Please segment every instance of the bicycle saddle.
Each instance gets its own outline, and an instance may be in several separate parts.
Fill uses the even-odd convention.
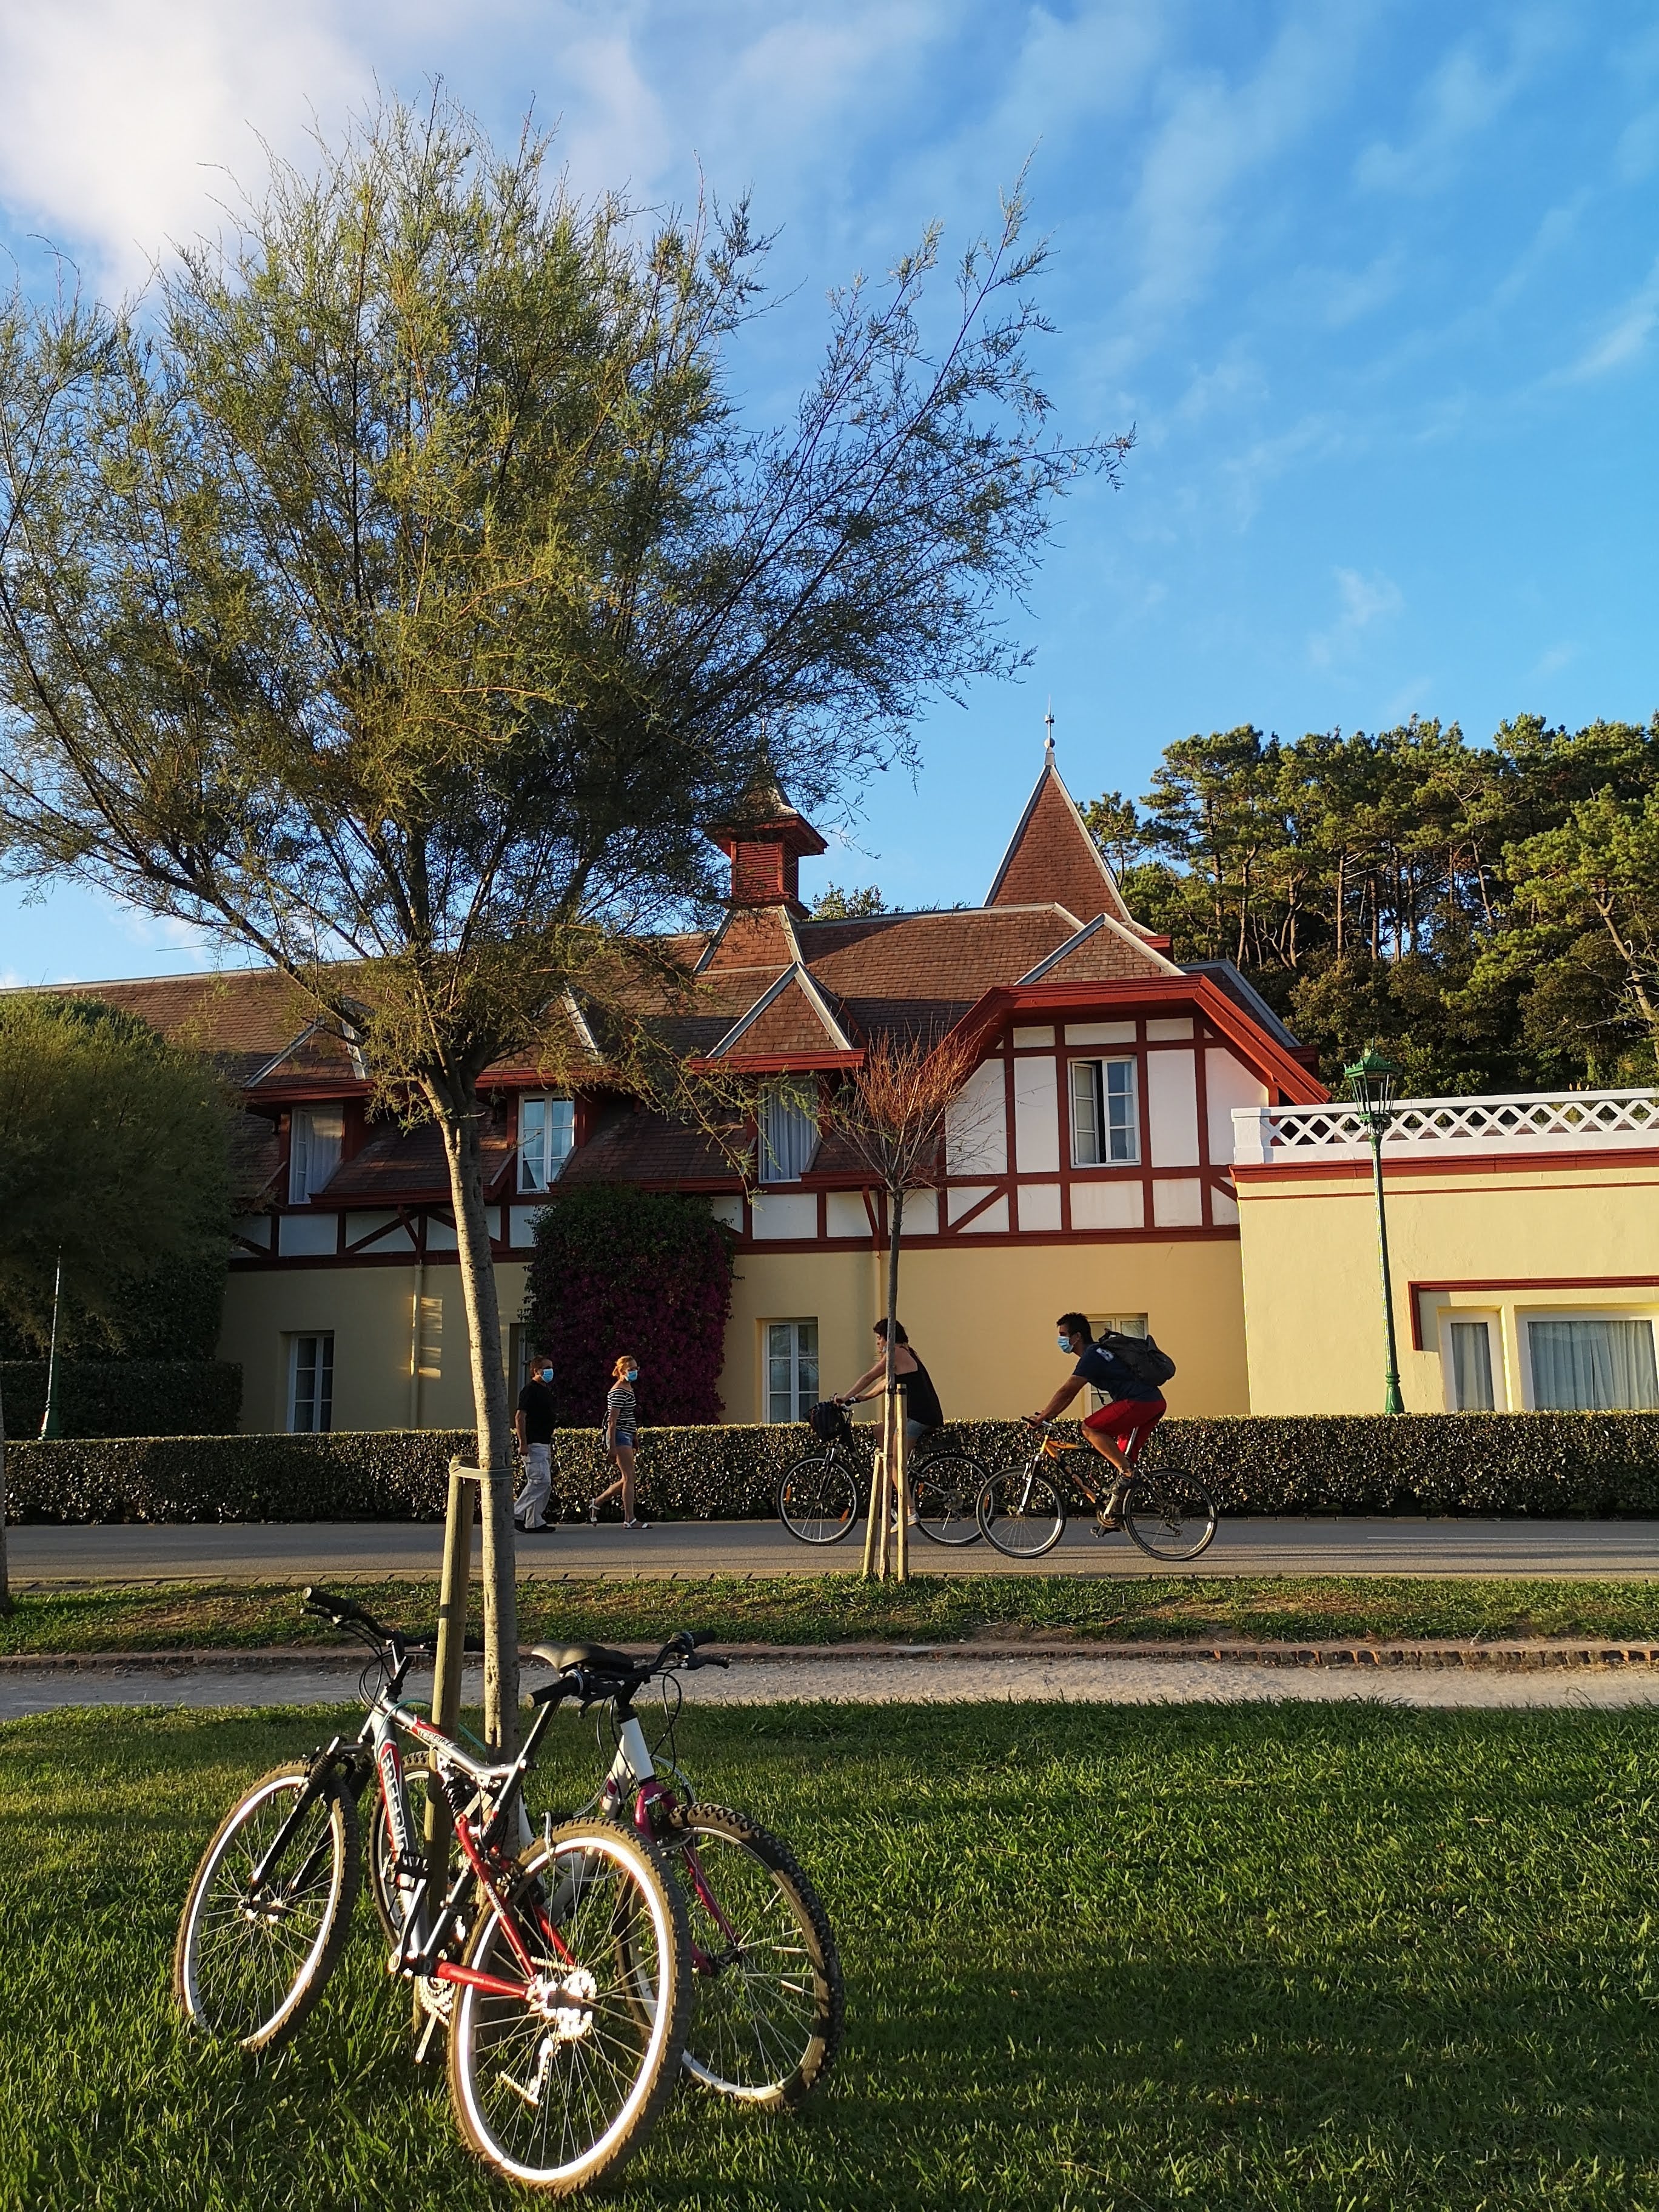
[[[578,1643],[558,1646],[541,1644],[532,1647],[532,1656],[562,1672],[580,1668],[604,1675],[630,1674],[638,1672],[641,1662],[629,1656],[597,1644]]]

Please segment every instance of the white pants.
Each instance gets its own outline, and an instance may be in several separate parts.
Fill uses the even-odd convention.
[[[544,1519],[551,1486],[550,1446],[544,1443],[530,1443],[524,1447],[524,1485],[514,1504],[514,1518],[535,1525]]]

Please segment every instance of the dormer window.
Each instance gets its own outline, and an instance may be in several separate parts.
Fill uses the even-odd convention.
[[[521,1097],[519,1109],[518,1188],[521,1193],[541,1193],[551,1188],[574,1146],[574,1103],[568,1098],[532,1095]]]
[[[758,1179],[763,1183],[772,1184],[797,1182],[808,1170],[818,1143],[819,1131],[816,1116],[799,1086],[775,1084],[764,1086],[760,1117],[761,1153]]]
[[[292,1115],[289,1158],[289,1197],[290,1204],[307,1204],[325,1188],[340,1164],[343,1136],[343,1109],[338,1107],[319,1106],[295,1109]]]

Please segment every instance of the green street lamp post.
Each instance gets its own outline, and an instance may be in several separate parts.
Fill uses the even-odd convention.
[[[1370,1046],[1358,1061],[1344,1069],[1344,1079],[1367,1129],[1372,1152],[1386,1347],[1383,1413],[1396,1415],[1404,1412],[1399,1374],[1386,1216],[1382,1152],[1382,1139],[1394,1117],[1394,1103],[1403,1069]]]

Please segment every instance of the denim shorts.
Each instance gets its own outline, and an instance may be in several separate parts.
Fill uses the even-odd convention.
[[[613,1449],[633,1449],[636,1445],[636,1431],[617,1425],[614,1437]]]

